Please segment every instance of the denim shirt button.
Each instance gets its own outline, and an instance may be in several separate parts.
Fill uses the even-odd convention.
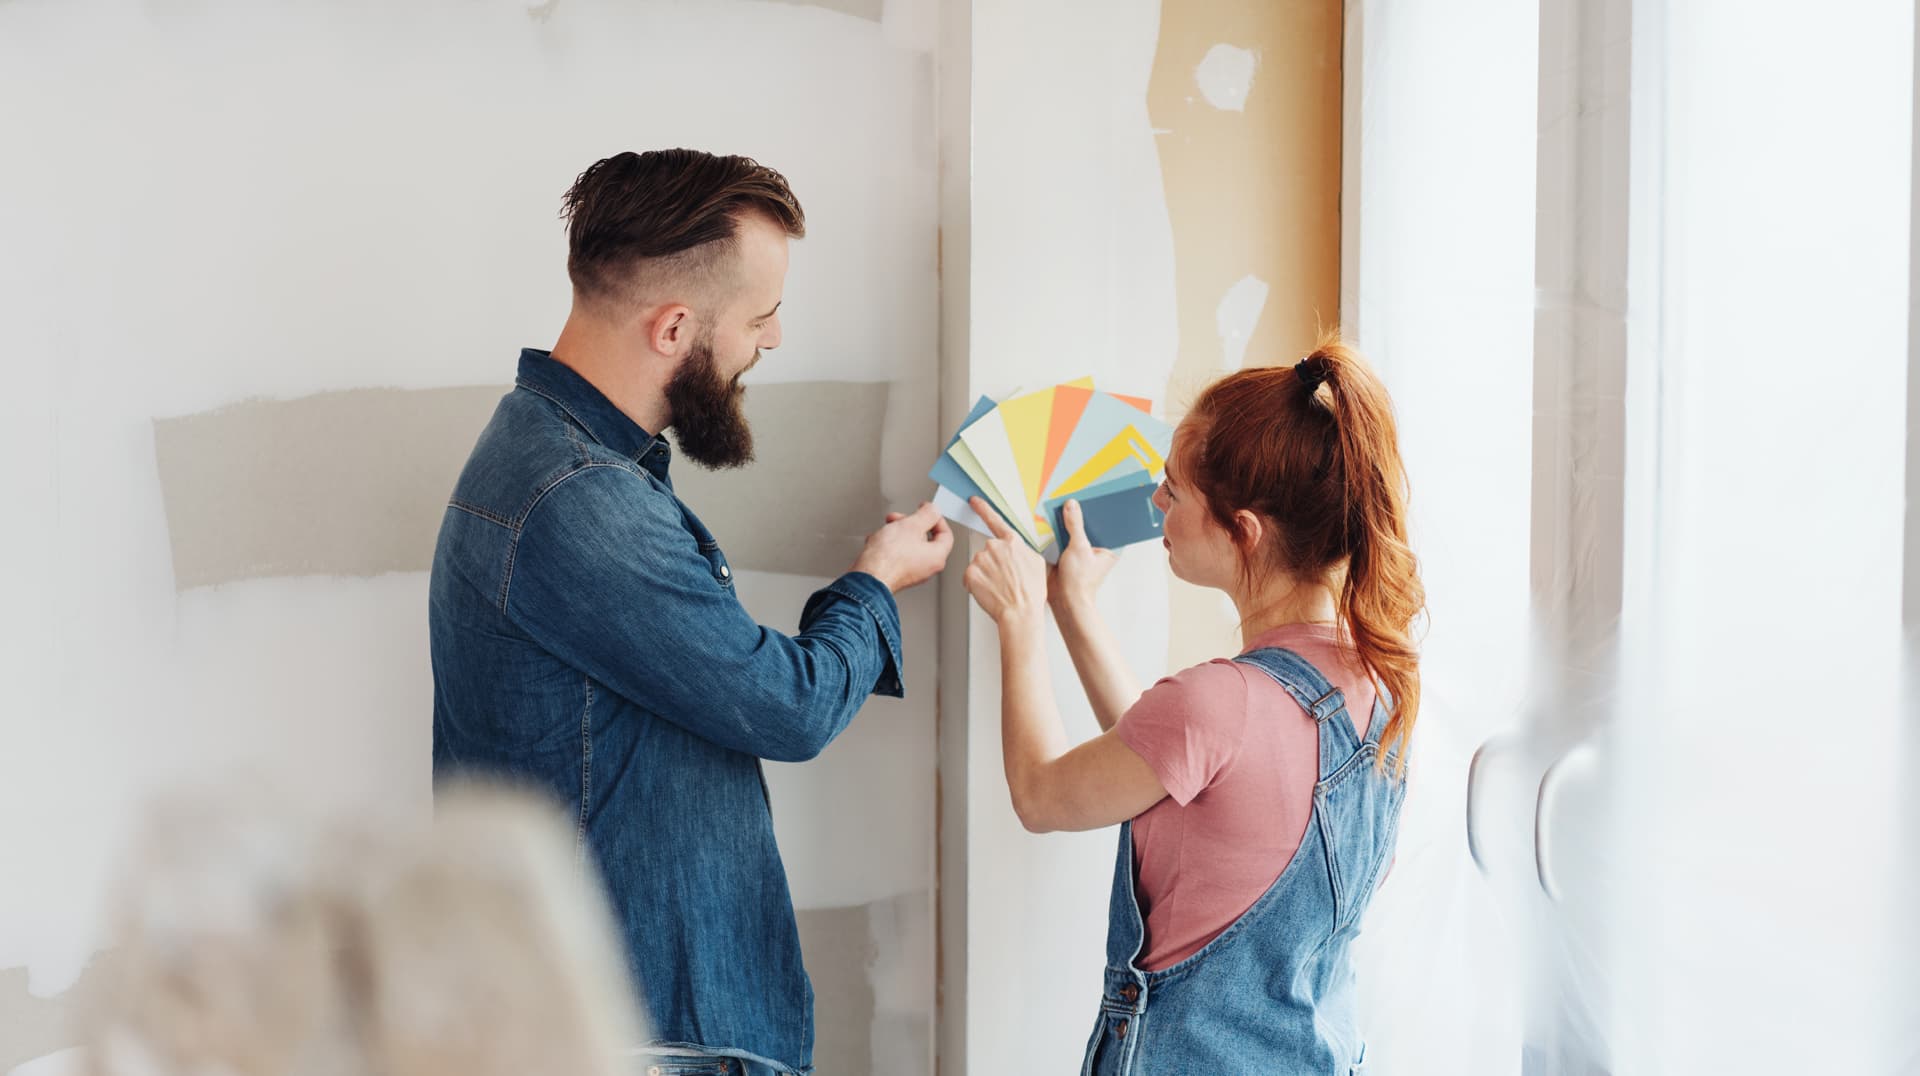
[[[730,577],[730,568],[726,565],[722,565],[720,569],[720,575],[723,579]]]

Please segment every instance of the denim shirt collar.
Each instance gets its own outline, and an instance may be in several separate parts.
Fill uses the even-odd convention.
[[[668,482],[668,468],[671,461],[671,446],[664,436],[650,434],[631,419],[579,373],[551,356],[549,351],[523,348],[519,359],[517,385],[554,403],[591,438],[607,448],[633,459],[663,482]]]

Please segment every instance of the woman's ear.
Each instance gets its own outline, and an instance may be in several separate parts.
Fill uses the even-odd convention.
[[[1259,514],[1247,509],[1242,509],[1235,512],[1233,519],[1236,542],[1250,555],[1260,549],[1266,537],[1266,524]]]

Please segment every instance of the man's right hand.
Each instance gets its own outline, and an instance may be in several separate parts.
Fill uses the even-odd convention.
[[[948,523],[931,503],[923,503],[913,514],[888,513],[886,525],[869,536],[852,570],[872,575],[896,593],[926,581],[944,568],[954,544],[954,535]]]

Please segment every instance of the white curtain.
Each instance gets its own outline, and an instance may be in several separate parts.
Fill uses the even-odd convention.
[[[1901,821],[1911,737],[1901,706],[1902,559],[1906,535],[1914,34],[1913,0],[1861,0],[1815,7],[1712,0],[1483,0],[1465,5],[1372,0],[1350,5],[1346,327],[1384,370],[1400,411],[1432,618],[1426,652],[1428,696],[1398,862],[1370,918],[1360,961],[1372,1055],[1386,1073],[1920,1072],[1913,915],[1898,894],[1920,857]],[[1618,135],[1599,129],[1572,159],[1589,185],[1560,237],[1535,217],[1547,186],[1564,181],[1540,147],[1561,133],[1538,107],[1560,77],[1600,79],[1577,94],[1585,107],[1618,110]],[[1535,291],[1555,244],[1566,241],[1619,268],[1622,296]],[[1535,379],[1564,378],[1587,411],[1572,447],[1536,442]],[[1542,9],[1579,24],[1581,56],[1541,51]],[[1539,324],[1590,306],[1566,357],[1534,340]],[[1533,624],[1582,623],[1601,644],[1574,652],[1534,638]],[[1485,744],[1474,797],[1482,875],[1467,854],[1467,760]],[[1613,345],[1579,332],[1615,333],[1624,389],[1582,363]],[[1546,595],[1539,580],[1605,574],[1616,587],[1573,585]],[[1582,676],[1599,683],[1587,699],[1567,692]],[[1575,531],[1548,542],[1554,511]],[[1544,609],[1567,594],[1591,607]]]

